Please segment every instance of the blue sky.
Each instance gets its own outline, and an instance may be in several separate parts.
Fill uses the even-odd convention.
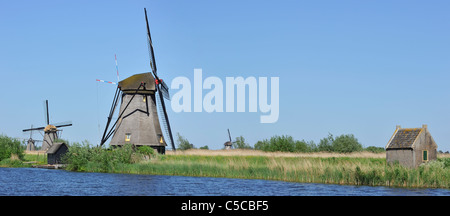
[[[227,127],[234,137],[241,135],[252,145],[258,141],[276,135],[290,135],[297,139],[318,141],[327,135],[354,134],[364,146],[385,146],[398,124],[404,127],[420,127],[426,123],[440,150],[450,151],[450,72],[450,3],[445,1],[243,1],[154,1],[0,1],[0,68],[1,80],[0,133],[15,137],[28,137],[21,131],[31,125],[44,126],[43,100],[49,100],[51,122],[73,121],[73,126],[64,129],[62,137],[72,142],[79,142],[86,139],[96,144],[104,127],[114,93],[114,86],[96,82],[95,79],[117,81],[113,54],[117,54],[120,79],[150,70],[143,8],[147,7],[159,74],[169,85],[175,77],[184,76],[193,81],[194,68],[203,68],[203,77],[216,76],[225,81],[225,77],[280,77],[280,110],[278,123],[262,125],[259,121],[260,113],[193,113],[175,113],[169,108],[169,114],[174,134],[178,132],[198,147],[207,145],[212,149],[220,149],[227,140]]]

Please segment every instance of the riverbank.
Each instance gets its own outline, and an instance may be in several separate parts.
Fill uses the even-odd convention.
[[[450,158],[448,154],[438,155],[438,161],[430,162],[415,169],[406,168],[397,164],[391,165],[386,165],[385,153],[357,152],[346,154],[321,152],[309,153],[298,153],[266,152],[254,150],[202,150],[194,149],[185,151],[167,151],[165,155],[153,154],[149,157],[141,158],[130,155],[126,162],[112,160],[118,156],[126,157],[125,154],[105,155],[95,159],[84,157],[83,161],[78,161],[76,166],[69,166],[69,170],[74,171],[161,175],[195,176],[202,177],[218,177],[248,179],[258,179],[308,183],[319,183],[349,185],[387,186],[402,187],[445,188],[450,188]],[[25,161],[22,165],[26,167],[35,164],[46,164],[46,156],[38,154],[25,154]],[[78,156],[83,155],[79,151]]]
[[[251,150],[224,151],[220,150],[193,150],[172,152],[168,151],[166,155],[157,155],[146,160],[131,164],[117,164],[109,172],[119,173],[140,174],[171,175],[252,179],[277,180],[293,182],[353,185],[408,187],[441,188],[450,188],[450,169],[448,159],[441,158],[437,161],[425,164],[416,169],[411,169],[396,165],[386,165],[384,154],[379,154],[363,152],[348,154],[324,153],[299,154],[291,153],[269,153]],[[87,171],[101,172],[101,165],[89,164]]]

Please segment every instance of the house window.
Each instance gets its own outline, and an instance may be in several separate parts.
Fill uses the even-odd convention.
[[[427,150],[424,150],[423,153],[423,161],[428,161],[428,155],[427,152],[428,154]]]
[[[146,102],[146,96],[143,96],[143,102]]]
[[[125,141],[128,142],[129,142],[131,137],[131,133],[126,133],[125,136]]]

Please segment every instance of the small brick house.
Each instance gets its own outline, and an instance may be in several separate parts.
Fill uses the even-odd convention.
[[[411,168],[416,168],[421,164],[429,161],[437,159],[437,145],[433,138],[428,130],[427,125],[423,125],[422,128],[402,128],[399,126],[397,126],[395,131],[391,138],[386,146],[386,161],[389,163],[393,163],[397,161],[400,165]]]

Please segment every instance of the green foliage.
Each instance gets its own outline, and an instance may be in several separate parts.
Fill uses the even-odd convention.
[[[28,166],[24,164],[23,161],[15,159],[6,158],[6,159],[0,161],[0,167],[8,167],[13,168],[22,167],[26,167]]]
[[[233,147],[236,149],[252,149],[252,148],[249,144],[245,142],[245,138],[242,136],[238,136],[240,137],[236,137],[236,141],[233,143]]]
[[[83,141],[82,144],[75,143],[69,147],[68,153],[64,156],[63,160],[67,165],[67,170],[78,171],[83,171],[110,172],[114,172],[114,168],[123,164],[130,164],[135,163],[139,161],[146,155],[148,156],[154,154],[154,150],[149,147],[139,147],[137,151],[134,150],[134,146],[131,144],[127,144],[123,146],[108,149],[100,147],[91,147],[88,141]]]
[[[195,148],[193,144],[189,143],[189,141],[178,133],[177,134],[177,145],[179,150],[184,150],[193,149]]]
[[[209,150],[209,148],[206,144],[205,146],[198,148],[200,149]]]
[[[385,149],[382,147],[368,146],[370,147],[368,147],[363,150],[370,152],[376,153],[380,153],[385,152]]]
[[[363,150],[362,146],[354,136],[353,134],[341,135],[335,138],[331,133],[326,137],[321,139],[318,146],[313,141],[309,141],[301,140],[302,141],[295,140],[290,136],[286,135],[280,136],[274,136],[267,140],[258,141],[255,145],[255,149],[265,151],[273,152],[277,151],[286,152],[316,152],[321,151],[330,152],[349,153]],[[377,147],[368,148],[372,151],[379,151]]]
[[[149,146],[141,146],[139,147],[138,148],[138,152],[144,155],[150,156],[154,156],[156,154],[154,149]]]
[[[333,145],[334,139],[332,134],[330,133],[329,133],[328,137],[322,138],[319,143],[318,147],[318,151],[325,152],[332,152],[333,150]]]
[[[255,145],[255,149],[258,150],[273,152],[277,151],[286,152],[310,152],[315,151],[316,147],[316,146],[313,141],[307,142],[303,140],[301,141],[295,141],[292,136],[284,135],[280,136],[274,136],[272,137],[268,140],[266,139],[262,141],[258,141]]]
[[[0,135],[0,160],[2,160],[10,158],[12,154],[17,155],[20,160],[23,160],[24,156],[24,147],[21,143],[20,140],[3,135]]]
[[[347,135],[342,135],[335,138],[333,142],[332,147],[333,151],[341,153],[349,153],[353,152],[362,151],[362,146],[354,136],[353,134],[345,134]]]

